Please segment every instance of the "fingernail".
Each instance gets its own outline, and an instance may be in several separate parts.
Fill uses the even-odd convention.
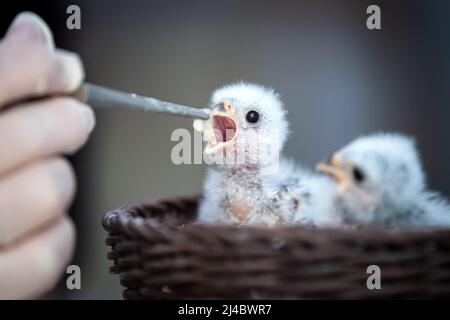
[[[61,210],[66,210],[69,205],[72,202],[76,187],[76,180],[74,175],[73,170],[67,160],[58,158],[53,160],[48,164],[50,172],[52,176],[55,190],[57,195],[57,199],[58,203],[65,205]]]
[[[96,122],[95,114],[94,113],[92,109],[88,106],[82,105],[82,110],[85,120],[85,125],[88,132],[91,132],[95,126]]]
[[[29,39],[44,43],[47,46],[52,49],[55,47],[52,33],[48,26],[43,19],[39,16],[32,12],[20,12],[14,19],[9,28],[7,32],[6,37],[23,35]]]
[[[45,241],[42,246],[39,247],[40,251],[40,255],[36,262],[37,262],[36,268],[44,275],[53,276],[56,274],[62,273],[67,264],[71,258],[73,253],[75,238],[75,234],[73,224],[68,218],[64,217],[57,222],[45,235],[45,237],[41,238],[41,241]]]
[[[56,74],[52,77],[53,81],[58,82],[54,84],[50,84],[50,87],[55,88],[55,87],[64,91],[75,91],[81,84],[83,80],[85,75],[83,66],[80,57],[75,53],[57,48],[56,53],[56,60],[58,65],[55,69]]]

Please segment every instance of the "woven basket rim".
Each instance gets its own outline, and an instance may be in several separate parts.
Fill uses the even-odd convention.
[[[325,233],[333,238],[351,238],[359,240],[378,242],[380,241],[387,242],[395,240],[397,242],[406,241],[443,240],[448,240],[450,236],[450,228],[390,230],[367,227],[356,229],[334,228],[321,228],[313,229],[297,225],[270,228],[255,226],[244,226],[238,227],[227,225],[194,223],[181,221],[167,220],[163,217],[143,217],[142,213],[146,211],[152,211],[159,207],[162,212],[168,211],[173,204],[182,206],[197,203],[202,196],[199,194],[189,196],[157,198],[136,204],[126,204],[103,215],[102,224],[105,230],[112,234],[120,234],[131,238],[137,238],[141,240],[152,240],[145,235],[158,231],[162,237],[165,233],[169,237],[174,232],[180,234],[185,233],[190,234],[194,231],[203,231],[212,236],[220,236],[231,232],[235,234],[237,239],[241,234],[250,233],[256,236],[277,238],[279,236],[285,238],[296,237],[299,233],[315,235],[316,240],[318,233]]]

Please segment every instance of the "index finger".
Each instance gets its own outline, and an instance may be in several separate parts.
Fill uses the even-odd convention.
[[[0,108],[12,102],[26,98],[73,91],[80,85],[84,75],[81,59],[74,53],[57,49],[54,49],[52,36],[48,27],[42,19],[34,14],[26,12],[18,15],[13,22],[4,38],[0,43]]]

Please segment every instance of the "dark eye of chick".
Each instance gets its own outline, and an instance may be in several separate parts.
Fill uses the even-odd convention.
[[[352,172],[353,178],[357,183],[361,183],[365,180],[365,176],[363,172],[360,168],[356,167],[353,167]]]
[[[257,111],[253,110],[251,110],[247,112],[246,117],[246,121],[249,123],[254,124],[258,122],[260,117],[260,115]]]

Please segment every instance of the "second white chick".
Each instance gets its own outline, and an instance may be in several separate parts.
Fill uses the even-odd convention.
[[[220,223],[238,225],[276,226],[295,223],[309,224],[308,214],[298,215],[299,208],[307,210],[312,202],[309,188],[301,185],[302,173],[280,158],[280,153],[288,133],[288,124],[286,118],[286,112],[277,94],[272,90],[258,85],[241,82],[223,87],[214,92],[211,101],[212,115],[209,121],[194,123],[195,129],[203,131],[208,143],[204,151],[209,156],[213,166],[209,168],[204,186],[204,195],[200,204],[198,221],[203,222]]]
[[[427,191],[425,185],[425,178],[414,140],[409,137],[399,134],[374,134],[357,139],[334,154],[327,164],[318,164],[317,169],[333,177],[336,183],[336,197],[334,201],[334,211],[339,218],[335,225],[350,227],[359,227],[365,225],[384,228],[404,228],[441,227],[450,226],[450,207],[445,199],[437,194]]]

